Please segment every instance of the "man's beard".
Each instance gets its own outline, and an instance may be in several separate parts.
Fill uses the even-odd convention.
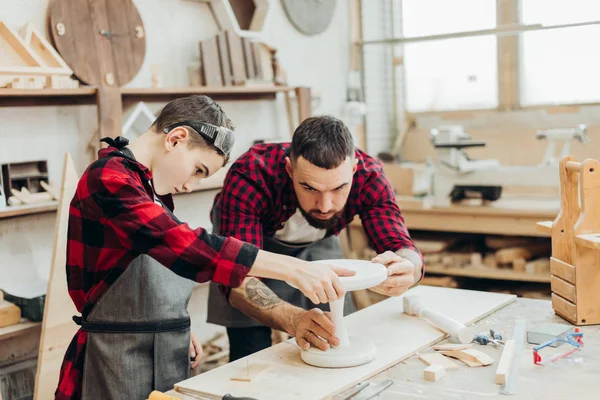
[[[328,230],[334,227],[340,220],[342,215],[342,211],[337,212],[330,218],[325,220],[314,217],[311,213],[305,211],[305,210],[300,207],[298,207],[304,217],[311,226],[318,229],[324,229]],[[312,213],[319,213],[319,210],[311,210]]]

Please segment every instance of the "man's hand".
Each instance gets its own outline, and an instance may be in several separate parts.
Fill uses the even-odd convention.
[[[190,357],[193,361],[191,365],[192,369],[196,368],[200,363],[203,353],[202,347],[200,343],[195,336],[193,332],[190,335],[191,340],[190,343]]]
[[[304,310],[300,311],[294,319],[295,332],[294,336],[298,345],[305,350],[309,348],[311,344],[321,350],[325,351],[329,349],[331,345],[335,346],[339,345],[339,339],[335,335],[335,326],[331,320],[329,314],[317,308],[306,311]]]
[[[418,269],[411,261],[391,251],[387,251],[372,259],[373,262],[382,264],[386,266],[388,271],[388,278],[381,284],[371,289],[371,290],[384,295],[391,296],[399,296],[409,289],[416,282]]]

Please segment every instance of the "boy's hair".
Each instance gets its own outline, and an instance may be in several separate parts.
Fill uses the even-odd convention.
[[[235,128],[232,122],[227,116],[223,110],[214,100],[207,96],[203,95],[193,95],[176,99],[168,103],[162,110],[152,126],[155,131],[159,133],[163,133],[165,129],[178,123],[185,121],[198,121],[218,126],[226,127],[231,130]],[[226,158],[225,163],[229,157],[211,144],[202,136],[192,128],[190,128],[191,135],[190,136],[189,146],[214,149]]]
[[[342,121],[332,116],[325,115],[308,118],[302,122],[294,132],[291,144],[290,153],[290,158],[294,161],[300,156],[304,157],[312,164],[325,169],[332,169],[337,167],[343,163],[347,157],[353,158],[355,149],[352,136],[349,130]]]

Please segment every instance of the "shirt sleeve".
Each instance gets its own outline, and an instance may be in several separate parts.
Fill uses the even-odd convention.
[[[369,178],[369,182],[366,184],[361,192],[361,205],[359,213],[365,232],[376,252],[380,254],[386,251],[391,251],[396,252],[402,249],[409,249],[414,251],[423,259],[422,255],[415,245],[407,229],[399,207],[396,200],[395,194],[391,185],[381,171],[374,176]]]
[[[267,204],[267,200],[263,189],[258,186],[259,182],[251,182],[249,178],[237,170],[232,172],[228,175],[226,184],[221,193],[218,208],[219,235],[230,236],[240,240],[254,245],[260,248],[263,246],[261,215]]]
[[[147,254],[180,276],[199,282],[213,281],[223,285],[235,287],[239,286],[250,271],[258,252],[258,248],[234,238],[226,238],[208,233],[204,228],[192,229],[187,224],[179,221],[160,205],[155,203],[142,184],[140,180],[124,171],[108,169],[104,167],[99,179],[93,180],[101,186],[90,196],[103,214],[102,222],[112,229],[123,246],[138,254]]]

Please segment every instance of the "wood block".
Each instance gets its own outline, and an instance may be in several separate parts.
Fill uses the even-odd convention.
[[[575,286],[558,277],[553,275],[551,278],[551,288],[553,292],[568,300],[573,303],[576,303],[576,290]]]
[[[525,272],[525,268],[527,263],[525,259],[523,258],[517,258],[519,259],[514,260],[512,264],[513,266],[513,270],[519,272]]]
[[[18,324],[21,318],[21,312],[20,308],[13,304],[7,301],[3,300],[0,303],[0,328],[13,325]]]
[[[484,258],[483,263],[484,261],[484,265],[490,268],[496,268],[498,267],[496,258],[494,254],[487,254]]]
[[[548,259],[544,258],[542,259],[538,259],[527,263],[525,267],[525,272],[534,274],[539,273],[545,273],[550,271],[550,262]]]
[[[528,248],[522,247],[513,247],[501,249],[496,252],[496,258],[498,263],[503,264],[511,263],[515,260],[520,259],[527,259],[531,258],[532,254]]]
[[[481,253],[472,253],[470,262],[471,266],[482,266],[483,263],[483,259]]]
[[[257,379],[260,375],[272,368],[272,364],[251,364],[246,368],[242,368],[238,373],[230,379],[236,381],[251,382]]]
[[[576,280],[575,272],[575,268],[573,266],[551,256],[550,261],[550,270],[552,274],[570,283],[575,284]]]
[[[496,372],[496,379],[495,377],[496,384],[505,384],[509,373],[509,369],[513,359],[516,349],[515,344],[515,340],[510,339],[506,341],[504,347]]]
[[[418,357],[421,361],[425,362],[428,365],[443,365],[447,369],[458,369],[459,365],[450,360],[450,359],[439,353],[428,353],[426,354],[419,354]]]
[[[200,53],[204,84],[207,86],[223,86],[222,75],[220,64],[219,52],[218,49],[216,36],[213,36],[200,42]]]
[[[431,365],[424,369],[424,379],[427,381],[435,382],[436,381],[443,376],[444,376],[446,371],[444,365],[435,364]]]

